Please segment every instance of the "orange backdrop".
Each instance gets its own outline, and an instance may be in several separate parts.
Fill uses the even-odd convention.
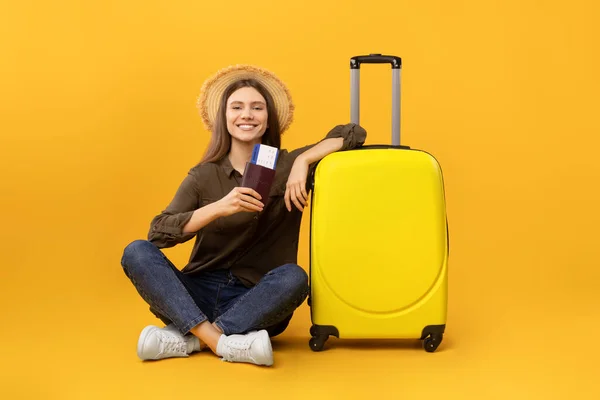
[[[132,240],[145,237],[151,217],[167,205],[186,171],[199,160],[208,140],[194,106],[202,81],[216,70],[231,63],[254,63],[273,70],[288,83],[297,105],[296,121],[284,137],[284,146],[292,148],[319,140],[333,125],[349,121],[349,57],[376,52],[401,56],[404,62],[402,78],[402,143],[434,153],[444,170],[451,240],[448,348],[460,349],[462,361],[475,359],[461,380],[480,377],[491,392],[509,394],[514,384],[533,393],[544,384],[549,393],[566,395],[573,386],[592,391],[599,372],[595,332],[600,328],[599,291],[600,162],[596,160],[600,144],[598,26],[599,5],[592,1],[405,1],[203,2],[186,0],[109,2],[31,1],[0,3],[0,168],[2,176],[0,205],[3,215],[0,299],[2,306],[2,385],[11,393],[39,394],[42,398],[84,398],[86,385],[106,395],[96,378],[113,368],[108,354],[126,353],[133,363],[136,335],[145,324],[156,322],[123,274],[119,263],[123,247]],[[390,75],[388,66],[365,66],[362,70],[362,123],[368,131],[368,144],[390,142]],[[290,327],[288,335],[308,338],[309,314],[305,303]],[[308,220],[304,219],[299,259],[308,269]],[[182,268],[191,247],[191,242],[166,252]],[[101,352],[103,362],[89,360]],[[491,374],[477,374],[486,365]]]

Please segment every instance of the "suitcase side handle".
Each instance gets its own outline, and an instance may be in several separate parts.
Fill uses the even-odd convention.
[[[400,146],[400,91],[401,87],[400,83],[402,62],[400,57],[388,55],[376,54],[356,56],[350,59],[351,81],[351,122],[357,124],[360,122],[360,64],[380,64],[387,63],[391,64],[392,74],[392,145],[396,146]]]

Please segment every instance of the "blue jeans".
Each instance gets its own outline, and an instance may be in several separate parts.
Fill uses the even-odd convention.
[[[301,305],[308,295],[308,278],[306,272],[297,264],[286,264],[269,271],[253,288],[248,288],[227,269],[223,269],[190,274],[185,274],[176,268],[167,258],[160,249],[148,241],[136,240],[125,248],[121,263],[126,274],[142,297],[149,305],[152,312],[166,324],[174,324],[182,334],[186,334],[195,326],[207,320],[216,324],[225,335],[246,333],[253,330],[266,329],[272,337],[283,332],[287,327],[295,309]]]

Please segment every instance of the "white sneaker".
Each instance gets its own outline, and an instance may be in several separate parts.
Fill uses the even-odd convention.
[[[200,344],[199,339],[192,335],[186,335],[185,337],[172,325],[162,328],[150,325],[143,329],[138,340],[137,351],[138,357],[143,360],[155,360],[173,357],[186,357],[194,351],[200,350]]]
[[[235,334],[227,336],[222,334],[217,345],[217,354],[222,357],[224,361],[235,362],[247,362],[262,365],[271,366],[273,363],[273,355],[270,338],[266,330],[254,331],[244,335]]]
[[[184,337],[188,344],[188,351],[191,347],[190,353],[201,351],[207,346],[200,341],[194,334],[188,333]],[[174,324],[170,324],[161,329],[170,331],[180,335],[178,328]]]

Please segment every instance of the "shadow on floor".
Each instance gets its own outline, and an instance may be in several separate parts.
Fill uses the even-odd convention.
[[[335,337],[330,337],[325,344],[323,350],[334,349],[346,349],[358,351],[375,351],[382,350],[386,351],[395,350],[405,350],[425,351],[423,348],[423,341],[416,339],[339,339]],[[310,337],[286,336],[272,338],[272,346],[274,351],[298,351],[310,350],[309,341]],[[444,337],[443,341],[435,352],[439,353],[453,349],[453,342],[451,338]]]

